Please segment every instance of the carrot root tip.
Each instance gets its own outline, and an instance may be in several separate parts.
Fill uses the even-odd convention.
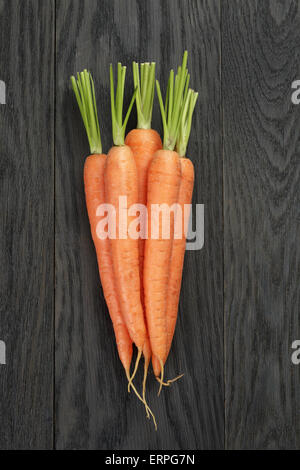
[[[164,386],[168,387],[172,385],[172,383],[173,383],[178,380],[184,376],[184,374],[180,374],[180,375],[172,379],[169,379],[165,382],[160,379],[162,378],[156,377],[156,379],[162,386]]]
[[[149,419],[150,417],[146,400],[146,383],[148,370],[149,364],[149,360],[145,360],[147,359],[145,357],[144,370],[143,387],[142,396],[145,403],[147,418]]]
[[[160,381],[162,380],[158,377],[156,377],[156,380],[163,386],[169,387],[170,385],[169,381],[167,382]]]
[[[162,388],[163,384],[164,372],[164,366],[162,360],[159,358],[158,358],[160,363],[161,369],[161,374],[159,382],[160,382],[160,388],[159,386],[158,396],[160,395]]]
[[[132,382],[129,372],[130,371],[126,371],[126,376],[128,381],[130,381],[131,379],[131,384],[130,386],[133,390],[137,397],[144,405],[146,410],[147,416],[150,420],[150,415],[152,417],[156,432],[157,430],[157,424],[155,416],[151,410],[149,406],[146,401],[142,398],[136,389],[133,383]]]
[[[130,392],[130,387],[132,386],[132,382],[136,374],[140,360],[142,354],[142,350],[139,347],[138,351],[138,354],[136,360],[134,370],[130,378],[129,377],[128,386],[128,392]]]
[[[172,379],[170,379],[167,381],[168,385],[169,385],[174,382],[178,380],[184,376],[184,373],[183,373],[178,376]]]

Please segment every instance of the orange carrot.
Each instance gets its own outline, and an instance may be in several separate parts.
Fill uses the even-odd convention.
[[[119,356],[125,370],[128,379],[130,375],[130,367],[132,356],[132,342],[122,316],[117,296],[112,261],[112,255],[108,238],[104,239],[100,239],[97,234],[97,227],[101,218],[96,215],[97,209],[100,205],[105,203],[104,190],[104,168],[106,159],[106,155],[97,155],[91,155],[86,159],[84,169],[84,179],[86,202],[89,218],[91,228],[91,232],[95,247],[97,256],[100,277],[104,295],[113,325],[116,339]]]
[[[137,89],[134,94],[123,123],[123,102],[126,68],[118,62],[118,72],[117,89],[115,98],[112,64],[110,68],[111,103],[113,138],[114,145],[110,150],[107,156],[104,175],[105,183],[105,202],[115,208],[117,233],[115,238],[110,238],[115,281],[122,314],[131,338],[138,350],[137,358],[134,370],[129,382],[129,387],[134,387],[132,382],[138,367],[139,361],[147,342],[147,333],[140,292],[139,258],[138,239],[133,238],[129,232],[131,224],[135,219],[134,215],[130,215],[128,209],[135,204],[138,204],[138,187],[137,170],[133,154],[129,146],[125,145],[124,141],[126,126],[135,98]],[[121,204],[120,197],[126,198],[127,208],[121,224],[120,215],[120,208]],[[147,404],[145,397],[143,399],[147,414],[150,413],[157,429],[155,418]],[[121,229],[125,231],[124,235],[120,233]]]
[[[71,81],[85,126],[90,146],[91,155],[86,158],[84,169],[84,181],[86,201],[92,236],[96,251],[100,277],[104,295],[113,325],[119,356],[125,370],[128,381],[130,383],[130,367],[132,356],[132,342],[122,316],[115,283],[110,245],[108,238],[99,237],[97,233],[97,228],[99,223],[103,217],[97,216],[97,210],[99,206],[105,203],[104,184],[104,170],[107,156],[102,153],[102,148],[95,97],[94,84],[91,75],[86,70],[78,74],[78,80],[76,81],[75,77],[71,77]],[[132,388],[140,400],[144,402],[132,383]],[[145,404],[147,412],[148,414],[148,408]]]
[[[147,322],[154,362],[155,363],[155,357],[159,364],[159,370],[153,369],[157,377],[160,371],[160,393],[163,382],[164,364],[167,354],[167,347],[168,341],[166,315],[167,297],[167,291],[174,234],[174,214],[170,215],[178,198],[181,174],[179,156],[174,150],[176,142],[184,98],[189,76],[186,68],[187,58],[186,51],[183,58],[182,66],[178,68],[178,72],[174,81],[174,73],[171,69],[168,85],[165,105],[164,106],[158,80],[156,83],[164,130],[163,150],[157,151],[150,164],[148,175],[148,193],[147,197],[148,215],[148,238],[145,243],[144,278],[145,305]],[[165,225],[164,214],[160,213],[158,221],[152,220],[154,205],[164,206],[169,213],[169,225],[170,231],[167,239],[163,231]],[[156,230],[156,234],[152,233],[152,229]]]
[[[175,238],[173,242],[168,285],[166,314],[167,324],[167,355],[169,354],[174,334],[177,318],[178,307],[182,277],[182,272],[184,261],[187,227],[188,229],[188,212],[184,206],[191,203],[194,181],[194,168],[192,163],[189,159],[184,158],[191,129],[192,117],[198,95],[192,90],[188,90],[185,96],[176,145],[176,149],[180,157],[181,174],[179,194],[177,202],[179,206],[179,210],[176,216],[178,221],[182,229],[181,237],[179,239]],[[159,362],[154,359],[153,363],[153,367],[157,374],[159,370]],[[165,385],[168,385],[173,380],[169,380]]]
[[[137,113],[137,129],[130,131],[125,140],[125,144],[131,148],[136,163],[138,178],[138,203],[147,206],[147,177],[149,165],[156,151],[162,148],[162,144],[160,136],[155,130],[151,129],[151,124],[153,104],[155,79],[155,63],[145,63],[141,64],[141,81],[140,79],[138,63],[133,62],[133,68],[134,84],[137,89],[136,101]],[[151,358],[151,350],[149,337],[147,333],[147,338],[143,351],[144,361],[143,397],[145,400],[146,388],[146,382],[148,369]],[[139,246],[139,264],[141,288],[141,301],[144,308],[143,276],[144,262],[144,247],[145,241],[142,235],[138,240]],[[141,227],[146,227],[147,220],[143,219],[144,214],[140,213]]]
[[[169,354],[174,334],[177,318],[178,307],[182,278],[186,241],[186,235],[188,227],[188,218],[189,214],[187,210],[185,212],[185,205],[191,205],[194,182],[194,168],[193,164],[185,155],[191,129],[192,117],[198,95],[199,94],[189,89],[184,105],[176,145],[176,149],[180,157],[181,171],[181,179],[178,199],[178,203],[181,209],[178,214],[179,219],[181,217],[182,236],[178,239],[175,238],[173,242],[172,253],[170,268],[170,275],[168,287],[167,308],[167,330],[168,336],[167,355]]]
[[[110,240],[113,262],[114,272],[122,313],[128,329],[130,336],[140,352],[142,352],[146,338],[146,330],[140,296],[139,262],[138,253],[138,240],[132,239],[126,232],[126,238],[122,239],[117,232],[117,237]],[[120,208],[120,203],[119,196],[126,196],[128,207],[137,203],[138,197],[137,172],[135,163],[131,149],[127,145],[113,147],[108,153],[105,170],[105,192],[106,202],[114,207],[116,211],[116,223],[117,231],[120,226],[119,212]],[[129,227],[134,217],[129,216],[127,211],[125,224]]]
[[[119,217],[120,205],[120,196],[126,197],[127,209],[138,202],[138,188],[136,164],[130,147],[124,144],[124,138],[126,126],[134,101],[135,95],[131,101],[124,123],[122,122],[123,102],[126,68],[119,63],[116,99],[115,97],[112,65],[110,69],[111,95],[111,104],[114,146],[108,153],[105,170],[105,192],[106,202],[114,207],[116,212],[116,225],[118,232],[116,238],[110,238],[114,272],[122,314],[132,340],[138,348],[138,356],[136,370],[146,339],[146,329],[140,295],[139,261],[138,240],[131,237],[128,231],[131,223],[134,219],[126,210],[124,224],[125,230],[124,239],[120,233],[120,221]]]
[[[166,315],[167,321],[167,332],[168,336],[167,347],[167,355],[169,354],[176,325],[178,307],[181,285],[186,242],[186,238],[183,229],[182,237],[173,241],[172,253],[170,267],[170,275],[168,284],[167,305]],[[182,219],[182,226],[186,230],[187,228],[185,223],[188,221],[183,217],[188,215],[183,208],[187,204],[191,204],[194,181],[194,168],[192,162],[186,158],[180,158],[181,172],[181,177],[178,201],[177,201],[181,209]]]
[[[96,251],[101,282],[104,295],[113,325],[114,329],[119,356],[125,370],[127,378],[130,374],[130,367],[132,356],[132,343],[125,324],[122,317],[117,297],[115,284],[113,275],[112,260],[108,239],[100,239],[97,234],[97,226],[100,218],[96,215],[98,206],[105,203],[104,192],[104,167],[106,159],[106,155],[102,153],[102,148],[97,109],[96,106],[94,84],[90,73],[85,70],[79,74],[77,82],[74,76],[71,80],[86,130],[90,146],[91,155],[86,159],[84,167],[84,181],[86,201],[92,236]]]
[[[176,202],[180,207],[179,194],[182,179],[181,166],[178,153],[173,151],[177,140],[181,135],[181,141],[186,142],[186,120],[188,104],[190,100],[191,92],[188,88],[189,76],[186,66],[187,58],[187,52],[185,51],[182,64],[174,78],[174,73],[171,69],[168,84],[165,105],[163,102],[159,82],[156,83],[164,130],[164,150],[156,154],[149,168],[148,185],[148,212],[151,204],[160,203],[166,203],[170,209]],[[145,247],[145,258],[144,279],[147,320],[153,354],[152,358],[153,370],[160,384],[159,394],[163,385],[168,385],[179,377],[167,382],[163,382],[164,366],[169,350],[169,342],[172,335],[168,312],[169,278],[174,275],[170,273],[176,267],[172,259],[174,239],[174,218],[170,222],[171,227],[169,240],[161,240],[161,233],[158,240],[147,239]],[[180,170],[166,167],[166,158],[172,156]],[[158,165],[155,171],[165,173],[165,183],[162,177],[155,174],[154,164]],[[151,228],[151,216],[148,222],[150,237],[152,237]],[[176,207],[174,216],[178,218],[180,213]],[[159,219],[159,231],[162,227],[163,220]],[[153,191],[157,199],[149,194]],[[159,193],[162,195],[159,201]],[[151,266],[151,259],[154,264]],[[156,158],[160,161],[156,163]]]
[[[162,227],[163,223],[161,215],[156,223],[157,235],[157,239],[151,238],[152,227],[152,223],[151,219],[152,213],[151,209],[154,204],[166,204],[168,208],[177,202],[181,175],[180,164],[178,154],[171,150],[159,150],[155,155],[150,165],[148,175],[148,194],[147,198],[148,212],[148,238],[145,243],[144,276],[144,281],[145,303],[147,322],[152,351],[158,360],[160,365],[160,371],[162,375],[161,380],[163,380],[163,365],[166,359],[167,347],[166,304],[170,262],[172,250],[172,236],[165,239],[163,238]],[[174,218],[170,216],[170,235],[174,230]]]
[[[154,129],[138,129],[140,128],[130,131],[125,140],[125,144],[131,148],[136,164],[138,175],[138,203],[146,206],[147,202],[147,177],[149,165],[156,151],[162,148],[161,140],[159,135]],[[143,278],[144,248],[145,240],[141,237],[139,240],[139,255],[140,277]],[[143,296],[143,289],[141,285],[141,296],[142,302],[144,301]]]
[[[154,94],[155,74],[155,63],[145,63],[141,64],[141,81],[139,74],[139,67],[137,63],[133,61],[133,67],[134,85],[137,90],[136,98],[137,116],[137,128],[130,131],[126,137],[125,142],[131,149],[136,163],[138,174],[138,202],[146,207],[147,201],[147,175],[149,166],[154,154],[157,150],[162,148],[162,144],[160,136],[155,130],[151,129],[151,124]],[[144,237],[139,237],[139,260],[141,284],[141,298],[143,304],[143,287],[142,283],[143,273],[144,245]],[[145,220],[142,225],[145,226]]]
[[[186,240],[185,233],[188,213],[184,209],[184,205],[191,203],[194,181],[194,170],[192,162],[186,158],[180,158],[181,173],[179,193],[177,202],[181,209],[178,215],[181,219],[182,228],[184,229],[181,238],[173,240],[172,252],[171,257],[167,291],[166,324],[167,332],[167,349],[166,358],[168,356],[171,346],[175,330],[180,292],[182,277],[182,272],[184,260]],[[160,371],[160,366],[159,361],[155,358],[153,358],[153,368],[157,376]],[[164,384],[167,385],[170,381]]]

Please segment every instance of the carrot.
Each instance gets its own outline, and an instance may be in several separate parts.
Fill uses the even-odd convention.
[[[84,167],[84,181],[86,201],[92,236],[97,256],[100,277],[104,295],[113,325],[118,349],[119,355],[127,376],[129,375],[132,352],[132,342],[122,317],[117,297],[113,274],[112,261],[108,239],[100,239],[97,235],[97,227],[99,219],[96,214],[98,206],[105,203],[104,192],[104,168],[106,157],[102,152],[102,148],[98,117],[95,98],[94,84],[90,73],[85,70],[78,75],[77,83],[75,77],[71,77],[73,87],[84,123],[86,130],[90,146],[91,155],[87,157]]]
[[[158,360],[160,365],[161,379],[163,381],[163,365],[165,361],[167,352],[166,302],[170,260],[172,249],[172,239],[163,239],[162,234],[162,219],[160,216],[158,231],[159,229],[158,239],[152,239],[150,234],[152,229],[151,218],[151,214],[149,214],[148,224],[149,230],[149,237],[146,241],[145,246],[144,277],[145,303],[147,321],[152,351],[154,355]],[[180,181],[180,165],[177,153],[173,151],[163,150],[159,150],[156,154],[149,168],[148,181],[148,208],[153,207],[154,204],[165,204],[169,207],[176,203],[178,196]],[[174,231],[174,221],[172,217],[170,221],[170,232]]]
[[[164,221],[161,213],[157,222],[152,221],[154,205],[164,205],[169,210],[174,209],[174,205],[178,199],[181,175],[180,161],[178,153],[174,151],[184,99],[186,93],[189,76],[186,68],[187,58],[187,52],[184,53],[182,65],[179,69],[174,81],[174,72],[171,70],[168,84],[166,102],[164,107],[158,80],[156,82],[158,96],[161,110],[164,132],[163,150],[157,150],[149,166],[148,177],[147,205],[148,209],[148,237],[145,243],[144,278],[145,305],[147,322],[152,351],[154,358],[153,362],[158,361],[159,369],[154,366],[154,371],[156,376],[160,375],[160,394],[164,373],[164,365],[167,355],[168,340],[166,314],[167,302],[167,292],[174,233],[174,214],[170,219],[170,238],[165,238],[163,231]],[[156,229],[156,239],[153,235],[152,229]]]
[[[156,151],[162,148],[162,144],[160,136],[155,130],[151,129],[151,124],[155,83],[155,63],[145,63],[141,64],[141,79],[139,72],[139,65],[133,61],[133,69],[134,85],[137,89],[136,99],[137,115],[137,128],[129,132],[125,140],[125,144],[131,148],[136,163],[138,178],[138,203],[147,206],[147,177],[149,165]],[[144,308],[143,276],[144,262],[144,246],[145,242],[144,235],[141,232],[141,236],[138,241],[139,247],[139,264],[141,288],[141,301]],[[151,358],[151,348],[148,334],[143,350],[143,354],[145,362],[144,367],[143,392],[143,397],[145,400],[146,388],[146,382],[148,369]],[[141,211],[140,218],[141,222],[140,226],[140,230],[145,227],[147,221],[145,215]]]
[[[155,63],[145,63],[141,64],[141,74],[142,80],[140,80],[139,73],[139,68],[137,63],[133,62],[134,85],[137,89],[136,101],[138,122],[137,123],[137,128],[130,131],[126,137],[125,142],[131,149],[136,163],[138,174],[138,202],[145,206],[147,202],[147,175],[149,166],[154,154],[157,150],[162,148],[162,144],[161,139],[157,131],[151,129],[151,123],[154,93],[155,75]],[[140,275],[141,281],[143,276],[143,269],[144,247],[145,240],[142,236],[139,240],[139,257]],[[143,287],[141,284],[141,297],[143,303]],[[145,222],[141,225],[145,226]]]
[[[105,202],[104,191],[104,170],[106,159],[106,155],[102,153],[102,147],[95,96],[94,84],[90,73],[85,70],[79,74],[77,81],[72,75],[71,80],[78,104],[86,130],[90,146],[91,155],[86,158],[84,169],[84,182],[87,207],[92,237],[96,252],[100,277],[104,295],[113,325],[119,356],[126,373],[126,377],[130,382],[130,367],[132,356],[132,342],[122,316],[117,294],[112,263],[112,257],[108,238],[99,238],[97,234],[97,227],[101,217],[97,217],[97,208]],[[144,402],[137,391],[133,385],[134,391],[140,400]]]
[[[104,295],[113,325],[114,329],[119,356],[125,370],[127,378],[130,376],[130,367],[132,356],[132,342],[122,316],[120,306],[118,301],[114,277],[112,262],[112,256],[110,248],[109,239],[100,239],[97,234],[97,224],[101,221],[101,217],[97,216],[97,209],[100,205],[105,203],[104,188],[104,171],[106,155],[92,155],[86,158],[84,169],[84,179],[86,202],[89,218],[91,228],[91,232],[95,247],[97,256],[100,277]]]
[[[186,235],[188,227],[188,213],[184,206],[191,204],[194,182],[194,168],[193,164],[185,155],[188,141],[191,129],[192,116],[198,96],[193,90],[189,90],[182,115],[180,127],[176,145],[176,149],[180,157],[181,173],[180,189],[179,190],[178,203],[181,209],[178,214],[178,217],[181,218],[182,235],[179,239],[174,239],[173,243],[170,270],[170,274],[168,286],[167,307],[166,315],[167,317],[167,332],[168,336],[167,355],[169,354],[174,334],[177,318],[178,307],[182,278],[186,241]]]
[[[146,340],[147,335],[140,295],[139,263],[138,240],[131,237],[128,231],[131,223],[134,219],[127,210],[123,224],[126,233],[122,236],[120,232],[120,196],[126,197],[127,209],[138,202],[138,193],[137,170],[133,154],[129,146],[125,145],[124,140],[126,126],[134,102],[136,91],[129,106],[124,122],[122,120],[124,91],[126,68],[119,63],[116,96],[114,90],[113,70],[110,66],[111,102],[113,137],[114,145],[108,153],[105,169],[105,192],[106,202],[114,207],[116,212],[116,226],[118,230],[116,238],[110,238],[112,254],[114,273],[122,314],[128,329],[131,338],[138,350],[136,366],[131,381],[135,374]]]
[[[192,163],[185,155],[191,129],[192,116],[198,96],[193,90],[188,90],[184,103],[177,140],[176,145],[176,149],[180,157],[181,175],[179,193],[177,202],[180,207],[176,217],[181,218],[180,225],[183,231],[180,238],[175,238],[173,242],[168,286],[166,316],[167,322],[167,333],[168,337],[167,344],[167,357],[170,350],[174,334],[177,318],[178,307],[182,277],[182,273],[184,261],[187,228],[188,228],[188,214],[184,206],[191,203],[194,181],[194,168]],[[153,364],[157,371],[159,365],[157,362]],[[175,379],[167,381],[166,386]]]

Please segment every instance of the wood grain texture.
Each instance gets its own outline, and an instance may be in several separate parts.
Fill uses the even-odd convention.
[[[300,387],[299,367],[291,365],[291,343],[300,336],[299,312],[300,308],[299,280],[300,276],[300,195],[299,138],[300,118],[299,109],[291,105],[291,82],[300,75],[300,5],[298,1],[227,1],[222,1],[222,82],[224,113],[224,208],[226,363],[226,446],[230,449],[295,449],[300,447],[299,391]]]
[[[53,423],[53,279],[53,206],[54,117],[54,2],[39,0],[0,0],[0,47],[1,79],[5,81],[7,90],[6,105],[0,105],[0,197],[1,201],[0,222],[0,261],[1,265],[0,284],[0,339],[6,342],[7,352],[7,365],[0,365],[0,449],[46,449],[52,447]]]
[[[57,23],[56,108],[56,355],[56,448],[64,449],[218,449],[223,447],[224,435],[223,358],[223,278],[221,121],[220,116],[220,15],[218,0],[158,1],[115,0],[87,1],[61,0],[57,2],[56,19]],[[180,316],[171,357],[166,368],[169,378],[184,370],[185,377],[157,398],[157,382],[150,376],[148,398],[156,415],[159,427],[156,433],[152,424],[146,420],[143,408],[132,394],[128,395],[125,377],[118,359],[112,329],[99,283],[95,254],[90,235],[84,199],[82,175],[84,159],[88,152],[88,145],[75,101],[68,82],[71,75],[87,66],[94,74],[100,114],[104,150],[108,150],[111,145],[111,126],[109,108],[108,67],[119,60],[128,65],[127,90],[132,90],[131,63],[133,59],[139,61],[156,60],[158,64],[158,77],[164,85],[169,69],[179,64],[185,47],[190,54],[191,83],[196,84],[201,93],[195,117],[189,152],[196,168],[196,182],[194,202],[204,203],[206,208],[205,250],[187,253],[180,305]],[[160,118],[156,103],[152,127],[160,129]],[[130,119],[129,129],[135,125],[135,116]],[[136,383],[142,383],[140,374]],[[126,96],[127,105],[131,91]]]

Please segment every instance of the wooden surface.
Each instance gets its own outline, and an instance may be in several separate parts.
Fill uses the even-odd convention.
[[[299,368],[291,364],[291,343],[300,337],[300,283],[300,194],[299,139],[300,119],[299,110],[291,102],[291,83],[300,73],[300,20],[299,1],[259,1],[243,2],[227,0],[223,2],[222,19],[222,78],[224,113],[224,251],[226,383],[226,446],[230,449],[300,449],[300,422],[299,401],[300,379]]]
[[[291,363],[291,343],[300,337],[300,251],[299,244],[300,226],[299,109],[291,104],[291,83],[300,77],[300,0],[47,0],[0,0],[0,77],[7,85],[7,105],[0,105],[0,185],[2,208],[0,212],[0,338],[7,346],[7,365],[0,365],[0,449],[30,449],[300,449],[300,368]],[[205,244],[203,250],[186,253],[178,326],[167,372],[170,378],[183,371],[186,376],[157,398],[157,384],[150,375],[148,397],[160,427],[156,433],[135,396],[128,394],[99,280],[84,199],[82,171],[88,145],[68,77],[87,66],[94,74],[105,151],[111,146],[108,79],[109,62],[129,64],[127,75],[128,90],[132,89],[131,61],[157,60],[157,76],[164,85],[170,67],[179,64],[184,48],[188,49],[192,84],[200,92],[189,149],[196,171],[194,202],[205,204]],[[161,131],[160,117],[156,99],[152,126]],[[134,113],[127,128],[136,126]]]
[[[220,56],[219,29],[219,2],[170,1],[145,3],[133,1],[104,0],[100,9],[97,1],[84,2],[62,1],[58,3],[57,18],[57,75],[56,139],[56,448],[149,449],[182,449],[219,448],[223,446],[223,383],[222,362],[223,326],[222,288],[222,177],[219,68]],[[187,253],[180,308],[180,317],[173,349],[167,368],[168,377],[173,377],[184,370],[186,377],[157,398],[157,382],[150,376],[148,397],[158,421],[158,432],[154,431],[153,424],[145,419],[144,409],[132,394],[128,395],[125,376],[117,356],[113,331],[99,284],[99,277],[86,214],[82,178],[84,160],[88,147],[73,94],[67,85],[68,76],[85,67],[90,68],[95,75],[104,151],[111,147],[111,120],[109,112],[109,63],[154,60],[158,63],[157,77],[166,84],[168,69],[180,62],[185,47],[190,51],[191,83],[198,83],[204,96],[201,107],[197,109],[194,128],[189,149],[195,164],[197,177],[194,200],[206,204],[206,245],[204,250]],[[160,128],[160,116],[156,105],[153,120],[153,128]],[[129,66],[127,83],[131,85],[131,70]],[[135,126],[135,116],[129,126]]]
[[[7,355],[7,365],[0,365],[0,449],[24,449],[53,448],[53,330],[54,308],[53,272],[54,241],[53,198],[54,176],[53,172],[54,158],[54,51],[53,44],[54,2],[41,0],[23,1],[0,1],[0,48],[1,78],[6,84],[6,105],[0,105],[0,151],[1,155],[0,174],[1,209],[0,214],[0,261],[1,265],[0,286],[0,339],[6,343]]]

